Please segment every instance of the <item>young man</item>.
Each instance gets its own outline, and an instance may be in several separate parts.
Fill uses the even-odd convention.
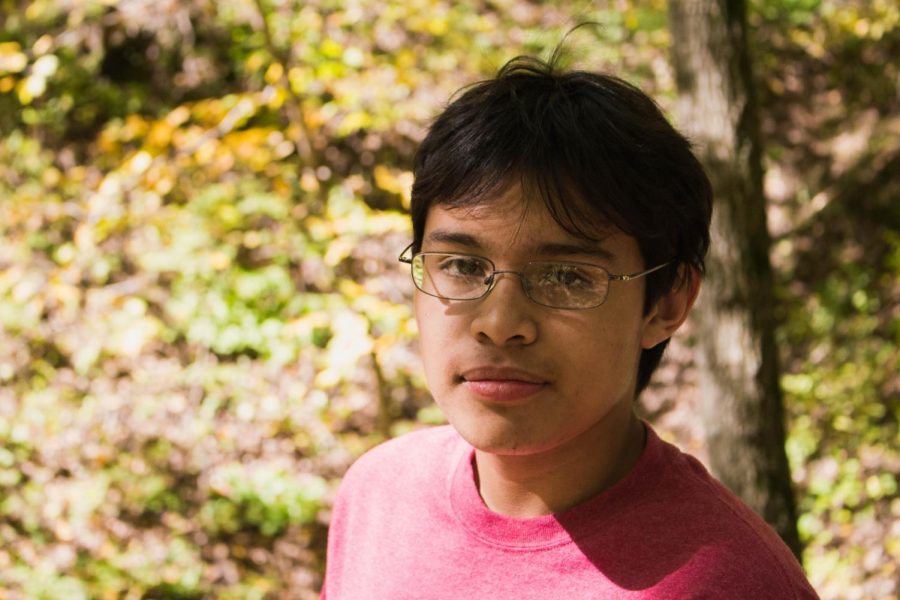
[[[685,139],[672,128],[649,97],[617,78],[583,72],[558,73],[552,65],[521,57],[504,66],[496,78],[467,88],[434,122],[417,155],[412,201],[414,241],[404,254],[416,286],[415,311],[428,386],[451,425],[408,434],[371,450],[347,472],[332,514],[324,595],[329,600],[687,598],[815,598],[798,562],[773,531],[692,458],[662,440],[632,411],[635,398],[648,382],[669,339],[685,319],[697,295],[709,236],[711,186]]]

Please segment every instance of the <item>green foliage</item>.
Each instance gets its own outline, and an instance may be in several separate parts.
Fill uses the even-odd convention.
[[[860,584],[852,566],[870,554],[880,544],[877,523],[889,524],[899,498],[897,476],[900,460],[897,450],[900,445],[900,409],[896,389],[899,366],[896,349],[900,343],[899,319],[882,305],[882,299],[892,297],[899,270],[872,282],[872,268],[853,263],[835,263],[832,271],[806,298],[794,300],[784,333],[787,347],[804,348],[806,356],[796,353],[794,373],[786,375],[783,382],[794,418],[793,433],[786,449],[796,474],[803,474],[800,531],[807,544],[807,566],[814,575],[851,586]],[[890,258],[900,253],[895,234],[887,237]],[[896,558],[900,549],[887,535],[886,554]]]
[[[270,537],[282,533],[290,525],[302,525],[314,522],[328,491],[328,483],[323,479],[313,475],[295,476],[287,468],[272,464],[248,465],[233,464],[220,466],[211,476],[211,487],[214,493],[201,514],[201,522],[204,528],[214,533],[222,532],[233,533],[247,525],[256,527],[263,536]]]
[[[340,476],[352,459],[391,432],[435,422],[412,349],[411,284],[396,265],[396,255],[407,242],[411,154],[424,125],[453,90],[488,73],[516,52],[545,50],[558,40],[570,12],[556,8],[557,35],[548,35],[542,12],[522,2],[479,7],[432,0],[417,2],[183,2],[161,8],[95,3],[65,5],[49,0],[0,12],[0,237],[0,514],[0,570],[4,589],[30,597],[261,598],[285,592],[314,598],[322,568],[326,512]]]
[[[805,566],[822,597],[880,598],[897,595],[895,566],[900,560],[896,531],[900,496],[896,480],[900,467],[900,397],[898,393],[900,322],[897,311],[900,274],[900,213],[896,199],[899,191],[894,173],[900,164],[900,149],[895,132],[897,120],[894,86],[897,70],[889,58],[900,45],[900,12],[893,2],[824,2],[818,3],[775,3],[789,12],[765,12],[756,19],[761,34],[770,44],[760,61],[772,67],[763,73],[762,97],[769,110],[768,134],[773,143],[772,180],[777,191],[771,213],[781,236],[774,249],[781,282],[783,321],[780,336],[787,367],[783,380],[791,432],[787,448],[800,496],[800,532],[806,544]],[[784,21],[803,24],[786,29]]]

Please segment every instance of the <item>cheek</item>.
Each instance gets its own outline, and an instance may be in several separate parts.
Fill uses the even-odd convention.
[[[440,315],[427,299],[422,300],[422,295],[417,292],[414,302],[414,311],[418,332],[418,338],[419,344],[423,358],[426,358],[430,353],[431,348],[435,345],[435,339],[442,337],[442,329],[444,322]]]
[[[570,368],[584,375],[593,376],[588,378],[589,385],[617,384],[632,377],[632,371],[636,371],[641,350],[640,341],[640,327],[626,318],[616,321],[605,321],[601,323],[582,323],[580,327],[556,332],[556,339],[567,341],[557,348],[557,356],[568,356]]]
[[[422,298],[419,293],[414,300],[414,310],[418,332],[419,353],[423,362],[427,381],[431,388],[442,380],[442,375],[449,371],[451,363],[451,352],[457,347],[460,340],[459,319],[453,319],[444,314],[444,306],[431,302],[430,298]]]

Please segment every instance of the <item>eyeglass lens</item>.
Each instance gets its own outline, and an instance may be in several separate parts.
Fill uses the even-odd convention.
[[[606,297],[609,285],[609,274],[603,268],[589,265],[537,261],[529,263],[521,273],[508,271],[495,272],[493,265],[485,258],[462,255],[427,253],[414,256],[412,267],[413,278],[417,287],[427,294],[450,300],[466,300],[479,298],[489,291],[498,273],[516,274],[521,277],[525,292],[534,301],[547,306],[562,308],[582,308],[602,304]]]

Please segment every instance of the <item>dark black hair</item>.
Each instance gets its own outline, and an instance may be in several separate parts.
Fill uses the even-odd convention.
[[[428,210],[435,205],[454,207],[482,204],[514,182],[522,185],[528,197],[532,192],[542,199],[556,222],[568,233],[591,240],[605,226],[613,225],[637,240],[646,267],[671,261],[668,267],[647,276],[644,312],[673,287],[687,284],[678,276],[695,277],[702,273],[709,240],[712,194],[710,182],[686,139],[671,126],[654,101],[636,87],[616,77],[592,72],[558,70],[554,63],[531,57],[516,57],[501,68],[496,77],[467,87],[433,122],[416,155],[412,193],[413,251],[420,251]],[[669,341],[641,353],[637,382],[637,394],[646,387]]]

